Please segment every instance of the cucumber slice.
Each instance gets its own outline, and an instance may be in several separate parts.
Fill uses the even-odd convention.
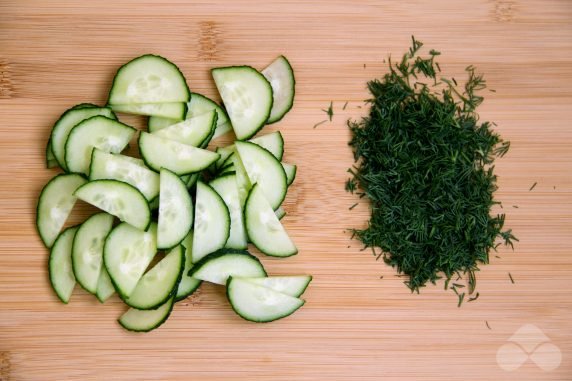
[[[93,294],[96,293],[103,261],[103,247],[105,239],[111,230],[113,222],[113,216],[106,213],[98,213],[90,217],[80,226],[75,235],[72,251],[72,262],[74,275],[78,283],[87,291]]]
[[[151,214],[147,201],[141,192],[131,185],[117,180],[95,180],[87,183],[76,190],[75,195],[80,199],[114,216],[118,217],[121,221],[126,222],[139,229],[143,230],[147,229],[151,220]]]
[[[75,174],[60,174],[51,179],[44,187],[41,192],[37,205],[36,224],[39,234],[46,247],[51,248],[58,236],[76,202],[77,198],[74,194],[79,187],[86,183],[85,177]]]
[[[115,288],[123,299],[128,298],[133,292],[136,287],[138,282],[154,257],[157,250],[156,239],[157,225],[153,223],[147,231],[141,231],[126,223],[121,223],[112,230],[105,242],[103,255],[105,267]]]
[[[179,245],[173,249],[159,262],[140,279],[135,288],[128,298],[123,299],[128,306],[142,310],[151,310],[159,307],[170,299],[176,291],[181,277],[185,262],[183,248]]]
[[[94,116],[79,123],[70,131],[65,146],[65,160],[68,171],[77,173],[88,174],[93,149],[96,148],[106,152],[117,153],[121,152],[127,145],[135,133],[136,129],[112,119],[102,116]]]
[[[224,201],[214,189],[201,181],[198,180],[196,190],[196,209],[194,225],[194,236],[192,250],[192,262],[195,263],[207,255],[224,247],[229,237],[230,231],[230,218],[229,211]]]
[[[287,112],[292,108],[294,100],[295,90],[295,80],[293,70],[288,60],[284,56],[280,56],[267,67],[261,71],[264,76],[270,83],[272,88],[274,100],[270,115],[267,122],[269,124],[274,123],[282,119]]]
[[[72,267],[72,244],[78,227],[76,226],[65,230],[58,236],[50,252],[49,265],[49,277],[51,285],[56,294],[61,301],[66,304],[68,303],[76,283]]]
[[[249,179],[252,184],[259,184],[273,210],[278,208],[281,204],[286,196],[287,184],[287,178],[281,163],[268,151],[253,143],[247,142],[236,142],[235,146],[246,171]]]
[[[233,166],[236,176],[239,193],[239,197],[241,204],[241,208],[243,208],[247,197],[252,185],[250,181],[243,163],[239,155],[236,153],[231,156]]]
[[[286,211],[281,207],[280,207],[274,211],[278,219],[280,220],[286,215]]]
[[[266,123],[270,114],[273,102],[271,85],[262,74],[253,68],[248,66],[236,66],[211,69],[212,75],[227,111],[236,136],[238,140],[245,140],[250,138],[256,134]]]
[[[222,249],[203,258],[198,262],[194,264],[193,268],[189,271],[189,275],[197,279],[221,285],[225,285],[229,276],[250,277],[266,277],[266,271],[259,260],[247,251],[231,249]]]
[[[143,55],[132,60],[120,67],[115,76],[109,95],[108,103],[113,104],[154,103],[189,102],[191,95],[184,76],[176,65],[162,57],[154,55]]]
[[[115,293],[115,289],[107,271],[103,265],[101,268],[100,275],[97,286],[96,295],[97,299],[102,303],[103,303],[110,297]]]
[[[139,190],[149,202],[154,199],[159,195],[159,187],[160,181],[157,173],[147,168],[142,160],[122,155],[112,154],[101,151],[95,148],[92,154],[89,181],[106,179],[121,181],[130,184]]]
[[[295,179],[297,171],[297,166],[295,165],[290,164],[282,162],[283,163],[281,163],[285,172],[287,180],[287,185],[290,186],[293,182]]]
[[[228,116],[222,107],[220,107],[217,103],[202,95],[197,93],[192,93],[190,102],[188,104],[188,111],[187,109],[186,119],[192,118],[214,110],[217,112],[217,125],[213,139],[228,132],[232,129]],[[152,133],[176,123],[178,120],[151,116],[148,122],[148,130]]]
[[[230,213],[230,234],[224,247],[236,249],[247,249],[247,238],[244,226],[243,215],[239,195],[236,175],[226,175],[217,178],[208,184],[222,197]]]
[[[191,295],[194,291],[198,289],[202,281],[188,275],[189,271],[193,267],[192,262],[192,252],[193,232],[191,231],[183,241],[181,244],[184,248],[185,254],[185,263],[183,272],[181,280],[179,283],[175,298],[175,301],[179,301],[184,299]]]
[[[53,153],[51,143],[51,138],[49,138],[47,143],[45,157],[46,155],[46,166],[49,170],[51,168],[59,167],[59,165]]]
[[[117,119],[110,108],[73,108],[66,111],[55,124],[52,130],[51,139],[52,150],[54,155],[60,166],[65,170],[67,169],[65,161],[65,145],[69,134],[73,127],[74,127],[83,120],[99,115],[113,119]]]
[[[171,103],[148,103],[126,104],[109,104],[109,107],[115,112],[132,114],[150,116],[155,116],[168,118],[172,118],[173,120],[180,121],[184,119],[187,111],[187,103],[173,102]]]
[[[140,310],[131,308],[118,319],[119,324],[127,330],[135,332],[148,332],[157,328],[163,324],[168,318],[173,308],[174,302],[174,298],[172,298],[156,309],[152,310]]]
[[[297,249],[280,222],[269,203],[266,199],[261,187],[257,183],[251,190],[245,205],[245,224],[247,233],[250,240],[260,251],[269,256],[284,257],[291,256],[297,254]]]
[[[295,297],[290,296],[239,278],[229,277],[227,284],[227,297],[234,311],[240,316],[246,320],[261,323],[274,321],[289,316],[304,305],[304,301]]]
[[[162,168],[160,174],[160,184],[158,230],[157,243],[158,249],[168,249],[177,246],[187,235],[191,229],[193,222],[193,204],[185,183],[175,174],[169,170]]]
[[[230,162],[233,162],[228,160],[232,160],[231,157],[235,155],[235,149],[234,145],[230,145],[232,146],[222,147],[218,147],[217,146],[216,151],[220,156],[215,165],[216,168],[219,169],[223,167]]]
[[[167,139],[173,140],[178,142],[196,147],[199,147],[211,134],[211,133],[216,126],[216,111],[212,111],[207,113],[191,118],[159,130],[153,133],[155,135]]]
[[[220,157],[217,153],[187,145],[153,135],[142,131],[139,138],[139,146],[141,154],[146,165],[158,172],[162,168],[168,169],[180,176],[187,174],[198,172],[208,167]]]
[[[274,156],[279,160],[282,160],[283,155],[284,151],[284,141],[282,135],[279,131],[276,131],[271,133],[251,139],[249,142],[253,143],[269,151]]]
[[[305,291],[312,279],[312,276],[270,276],[272,277],[248,278],[238,278],[273,290],[293,297],[300,297]]]

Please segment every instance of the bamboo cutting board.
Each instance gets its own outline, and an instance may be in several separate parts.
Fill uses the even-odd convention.
[[[477,0],[473,1],[268,1],[81,1],[0,0],[0,360],[0,380],[445,380],[572,380],[572,48],[572,3],[568,1]],[[299,256],[281,260],[261,257],[270,274],[314,274],[314,280],[306,294],[307,305],[291,317],[271,324],[252,324],[239,319],[228,306],[222,288],[205,284],[195,295],[177,305],[168,323],[148,335],[125,332],[115,321],[125,308],[115,296],[103,306],[77,287],[69,305],[59,303],[49,286],[46,273],[47,252],[34,231],[35,205],[41,187],[57,172],[44,169],[44,148],[52,124],[65,109],[79,102],[104,103],[112,75],[120,64],[143,53],[162,54],[175,62],[190,80],[191,90],[216,97],[209,68],[243,63],[262,68],[281,53],[287,55],[296,71],[297,87],[295,106],[283,121],[265,131],[281,129],[286,141],[285,160],[299,165],[297,179],[287,199],[285,224],[299,248]],[[444,52],[439,62],[446,73],[462,79],[464,66],[475,64],[496,92],[488,93],[480,115],[499,124],[496,130],[513,143],[509,155],[497,162],[500,189],[496,197],[503,202],[508,225],[520,239],[514,251],[502,249],[478,275],[479,300],[457,308],[457,297],[440,284],[426,288],[420,295],[411,294],[394,272],[350,239],[347,228],[365,226],[367,204],[348,210],[357,199],[343,190],[347,169],[352,163],[345,120],[365,115],[366,81],[385,73],[384,57],[399,57],[408,47],[412,33],[429,47]],[[334,108],[333,121],[311,128],[322,119],[331,100]],[[92,210],[82,207],[75,211],[71,222],[79,222]],[[143,118],[122,117],[126,121],[142,128]]]

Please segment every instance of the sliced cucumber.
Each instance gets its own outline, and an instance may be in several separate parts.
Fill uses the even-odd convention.
[[[270,114],[273,102],[271,85],[262,74],[253,68],[248,66],[237,66],[212,69],[212,75],[227,111],[237,139],[242,140],[248,139],[255,135],[266,123]]]
[[[250,181],[242,160],[239,155],[236,153],[231,156],[233,166],[236,176],[239,193],[239,198],[241,203],[241,207],[244,207],[245,202],[252,185]]]
[[[117,119],[110,108],[73,108],[66,111],[55,124],[52,130],[51,139],[52,150],[55,157],[59,164],[63,169],[67,169],[65,161],[65,145],[69,134],[73,127],[74,127],[83,120],[99,115],[113,119]]]
[[[106,213],[98,213],[87,219],[78,229],[73,242],[72,257],[73,270],[76,280],[84,289],[93,294],[97,293],[97,289],[103,260],[103,247],[105,239],[111,230],[113,222],[113,216]]]
[[[276,131],[271,133],[251,139],[250,142],[255,144],[264,148],[274,155],[278,160],[282,160],[283,155],[284,151],[284,141],[280,131]]]
[[[183,249],[180,245],[170,251],[165,257],[146,273],[142,277],[138,282],[135,288],[128,298],[123,299],[128,306],[142,310],[150,310],[158,308],[172,297],[177,290],[184,266],[185,261]]]
[[[108,103],[113,104],[156,103],[188,102],[191,95],[184,76],[176,65],[162,57],[154,55],[143,55],[132,60],[120,67],[115,76],[109,95]]]
[[[222,147],[218,147],[217,146],[216,151],[220,156],[215,165],[218,169],[222,168],[225,164],[227,164],[232,161],[231,157],[235,155],[235,149],[233,144],[232,146]]]
[[[247,142],[236,142],[235,146],[246,171],[249,179],[252,184],[259,184],[273,210],[278,208],[285,198],[287,187],[287,178],[281,163],[267,150],[253,143]]]
[[[287,112],[292,108],[294,100],[295,90],[295,80],[293,70],[289,62],[284,56],[280,56],[267,67],[261,71],[265,78],[270,82],[273,93],[273,104],[270,115],[267,122],[269,124],[274,123],[282,119]]]
[[[107,179],[121,181],[129,184],[137,188],[145,197],[149,201],[155,199],[159,194],[159,175],[145,166],[142,160],[122,155],[112,154],[101,151],[94,148],[92,156],[90,170],[90,181]]]
[[[47,143],[45,157],[46,155],[46,166],[48,169],[52,168],[59,167],[59,165],[53,153],[52,148],[51,142],[51,138],[50,138]]]
[[[65,147],[65,160],[68,171],[77,173],[88,174],[93,149],[96,148],[105,152],[118,153],[122,151],[127,145],[135,133],[136,129],[112,119],[102,116],[95,116],[84,120],[78,124],[70,131]]]
[[[190,270],[189,275],[197,279],[221,285],[225,285],[229,276],[250,277],[266,277],[266,272],[258,258],[243,250],[227,249],[223,249],[202,258],[199,262],[195,263],[192,269]]]
[[[136,287],[138,282],[154,257],[156,253],[157,249],[156,241],[157,225],[153,223],[147,231],[141,231],[126,223],[121,223],[113,229],[106,239],[104,247],[104,261],[105,267],[116,289],[123,299],[128,298],[133,292]]]
[[[214,110],[209,112],[183,121],[159,130],[153,133],[158,136],[196,147],[199,147],[211,134],[214,128],[216,128],[216,113]]]
[[[104,266],[102,266],[96,292],[96,296],[101,303],[103,303],[110,297],[115,293],[115,289],[107,271]]]
[[[226,175],[217,178],[210,182],[211,187],[219,194],[224,201],[230,213],[230,235],[224,247],[236,249],[247,249],[247,238],[244,226],[243,215],[239,195],[236,175]]]
[[[62,302],[67,304],[71,296],[76,283],[72,267],[72,245],[78,226],[65,229],[57,238],[50,252],[49,265],[49,277],[51,285],[58,297]]]
[[[286,211],[281,207],[280,207],[274,211],[278,219],[280,220],[286,215]]]
[[[144,196],[138,189],[127,183],[115,180],[95,180],[87,183],[76,190],[75,195],[80,199],[114,216],[118,217],[121,221],[126,222],[141,230],[147,229],[151,220],[151,214],[149,206]]]
[[[201,181],[198,181],[196,188],[196,209],[194,225],[194,234],[192,250],[192,260],[194,264],[207,255],[224,247],[229,237],[230,231],[230,216],[229,211],[224,201],[214,189]]]
[[[187,103],[174,102],[172,103],[149,103],[127,104],[109,104],[109,107],[115,112],[132,114],[170,118],[177,121],[183,120],[187,111]]]
[[[294,297],[300,297],[305,291],[312,279],[312,276],[270,276],[272,277],[249,278],[239,278],[241,279],[273,290]]]
[[[240,316],[246,320],[262,323],[263,322],[269,322],[283,318],[290,315],[304,305],[304,301],[295,297],[282,293],[273,290],[239,278],[229,277],[227,284],[227,297],[234,311]]]
[[[280,222],[269,203],[266,199],[261,187],[257,183],[251,190],[245,205],[244,217],[247,234],[251,242],[263,253],[272,256],[285,257],[297,254],[297,249]]]
[[[193,222],[193,204],[185,183],[175,174],[169,170],[162,168],[160,174],[160,184],[158,230],[157,243],[158,249],[168,249],[177,246],[187,235],[191,229]]]
[[[282,162],[283,163],[281,163],[285,172],[287,180],[287,185],[290,186],[293,182],[295,179],[297,171],[297,166],[295,165],[290,164]]]
[[[187,174],[198,172],[208,167],[220,157],[217,153],[187,145],[153,135],[142,131],[139,138],[139,146],[141,154],[145,162],[148,166],[156,171],[160,171],[161,168],[166,168],[180,176]]]
[[[37,206],[36,225],[40,236],[46,247],[50,248],[58,236],[76,202],[77,198],[74,194],[79,187],[86,183],[86,179],[79,175],[75,174],[60,174],[51,179],[44,187],[40,195]]]
[[[148,332],[157,328],[163,324],[168,318],[173,308],[174,302],[174,297],[171,297],[168,301],[156,309],[152,310],[140,310],[131,308],[118,319],[119,324],[127,330],[135,332]]]
[[[195,291],[200,285],[202,281],[188,275],[189,271],[193,267],[192,262],[192,252],[193,232],[191,231],[183,241],[181,245],[184,247],[185,255],[185,264],[181,280],[179,283],[178,288],[176,294],[175,301],[179,301],[185,299]]]

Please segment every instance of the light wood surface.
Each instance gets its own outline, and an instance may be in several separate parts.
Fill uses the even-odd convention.
[[[52,1],[0,0],[0,380],[415,380],[572,380],[572,3],[568,1],[477,0],[473,1],[182,1]],[[305,295],[308,303],[292,317],[270,324],[251,324],[240,319],[229,309],[222,288],[205,284],[194,296],[177,305],[170,320],[159,330],[145,335],[125,332],[115,321],[125,308],[116,296],[103,306],[77,287],[69,305],[59,303],[49,286],[46,273],[47,254],[34,228],[35,204],[41,187],[57,172],[44,169],[44,147],[52,124],[65,109],[79,102],[104,103],[111,78],[118,65],[144,52],[165,55],[181,67],[194,91],[216,97],[208,69],[237,63],[263,67],[279,54],[286,54],[296,71],[297,87],[295,106],[283,121],[265,130],[281,129],[286,141],[285,160],[299,165],[298,176],[286,202],[285,224],[299,248],[298,256],[281,260],[261,257],[271,274],[311,273],[315,279]],[[509,155],[497,163],[500,187],[497,196],[504,204],[508,225],[520,239],[514,251],[502,249],[478,275],[479,300],[457,308],[457,297],[440,284],[412,295],[393,271],[349,238],[346,228],[363,226],[367,218],[367,205],[347,210],[357,199],[344,191],[345,171],[352,163],[345,121],[365,115],[366,81],[384,73],[386,55],[400,56],[408,47],[412,33],[429,47],[443,51],[440,61],[445,72],[462,79],[464,66],[475,64],[497,93],[488,93],[480,115],[497,123],[499,132],[513,143]],[[563,354],[559,368],[545,372],[530,360],[512,373],[497,364],[497,352],[518,329],[529,323],[539,328]],[[326,117],[322,110],[334,101],[334,121],[311,128]],[[82,206],[75,211],[72,221],[79,222],[90,210]],[[141,128],[144,118],[121,118]]]

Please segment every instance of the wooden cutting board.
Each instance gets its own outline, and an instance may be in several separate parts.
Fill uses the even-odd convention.
[[[477,0],[473,1],[226,1],[80,1],[0,0],[0,380],[444,380],[572,380],[572,3],[568,1]],[[69,305],[60,304],[48,284],[46,272],[47,252],[34,231],[35,207],[40,189],[57,171],[44,168],[44,149],[52,124],[65,109],[81,101],[103,104],[114,72],[120,64],[143,53],[161,54],[176,62],[189,79],[192,90],[217,98],[208,70],[217,66],[247,64],[262,68],[280,54],[288,56],[295,70],[297,82],[295,106],[285,119],[265,131],[281,130],[286,140],[285,161],[298,164],[298,177],[287,198],[285,224],[299,248],[299,255],[283,260],[261,257],[270,274],[313,274],[315,279],[305,295],[308,304],[291,317],[268,325],[244,322],[228,307],[223,288],[205,284],[195,295],[177,305],[170,320],[160,329],[146,335],[126,332],[115,321],[125,308],[116,296],[103,305],[77,287]],[[481,110],[482,118],[498,123],[497,131],[513,143],[509,155],[497,162],[500,189],[496,197],[503,202],[508,224],[520,240],[513,251],[502,249],[478,275],[479,300],[457,307],[457,297],[440,284],[426,288],[418,295],[410,293],[395,272],[351,240],[347,228],[364,226],[368,215],[365,201],[350,211],[357,198],[343,191],[347,168],[352,164],[346,119],[365,116],[366,82],[387,70],[382,61],[390,54],[398,58],[409,46],[412,33],[429,47],[442,51],[441,66],[446,73],[463,79],[463,68],[472,63],[485,73],[491,89]],[[91,210],[80,206],[70,222],[80,222]],[[334,119],[314,128],[323,119],[332,100]],[[142,128],[144,118],[122,117],[125,121]]]

